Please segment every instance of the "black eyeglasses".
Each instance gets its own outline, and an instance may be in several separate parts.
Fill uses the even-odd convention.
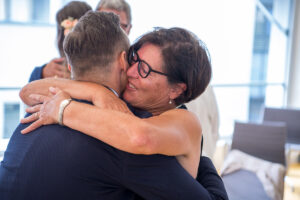
[[[138,53],[134,50],[133,49],[129,56],[129,64],[132,65],[134,63],[138,62],[138,71],[139,75],[143,78],[145,78],[152,72],[156,73],[161,75],[168,76],[168,74],[152,69],[152,68],[148,63],[143,60],[140,59]]]
[[[121,28],[124,30],[126,30],[129,26],[129,24],[121,23],[120,24]]]

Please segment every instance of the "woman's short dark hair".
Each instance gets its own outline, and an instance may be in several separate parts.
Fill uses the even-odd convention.
[[[168,29],[162,28],[156,28],[155,30],[140,37],[131,47],[129,51],[137,50],[141,48],[144,44],[149,43],[158,46],[161,50],[163,61],[163,70],[168,76],[168,81],[170,84],[179,83],[185,83],[187,87],[185,91],[177,98],[175,100],[176,105],[189,102],[203,93],[210,81],[212,71],[209,53],[204,43],[200,40],[192,33],[182,28],[172,28]],[[127,54],[130,55],[131,51]]]
[[[61,24],[64,20],[70,18],[68,17],[72,17],[74,19],[78,19],[86,13],[87,11],[92,10],[92,7],[85,2],[75,1],[71,1],[59,10],[56,14],[57,34],[57,46],[61,57],[65,57],[63,49],[63,42],[65,37],[64,32],[64,27],[61,26]]]

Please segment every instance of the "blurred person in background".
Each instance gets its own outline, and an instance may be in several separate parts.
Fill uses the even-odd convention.
[[[65,59],[65,55],[63,49],[63,42],[66,35],[72,28],[76,24],[80,17],[84,15],[87,11],[92,10],[92,7],[85,2],[75,1],[71,1],[59,10],[56,14],[56,21],[57,33],[56,42],[60,57],[52,59],[50,62],[43,65],[39,67],[35,67],[30,76],[29,82],[45,78],[52,77],[70,78],[70,73],[67,68],[67,64]]]
[[[101,0],[96,7],[96,10],[99,11],[108,12],[112,12],[117,15],[119,16],[120,22],[120,26],[128,36],[132,27],[131,21],[132,21],[131,13],[131,9],[129,5],[126,1],[122,0]]]
[[[219,137],[219,114],[218,107],[216,99],[215,94],[211,85],[208,85],[208,86],[204,92],[196,99],[186,104],[188,110],[196,114],[198,117],[200,121],[202,127],[203,143],[203,155],[204,155],[212,159],[213,159],[214,153],[216,149],[216,144]]]

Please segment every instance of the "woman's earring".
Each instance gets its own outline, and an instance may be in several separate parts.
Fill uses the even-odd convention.
[[[172,100],[170,98],[169,103],[170,104],[172,104]]]

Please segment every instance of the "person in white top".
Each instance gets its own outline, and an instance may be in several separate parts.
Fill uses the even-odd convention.
[[[203,94],[202,94],[196,99],[186,104],[187,107],[189,111],[191,111],[197,115],[201,124],[202,128],[203,142],[203,154],[213,160],[213,156],[216,148],[216,144],[219,137],[219,114],[218,107],[215,95],[213,89],[211,85],[209,85],[206,89]]]

